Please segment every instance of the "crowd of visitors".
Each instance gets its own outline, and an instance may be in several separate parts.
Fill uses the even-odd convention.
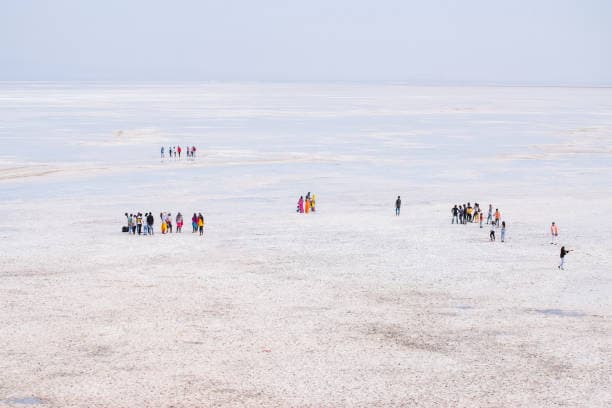
[[[122,231],[134,235],[154,235],[154,228],[155,218],[152,212],[148,212],[143,215],[139,212],[135,213],[126,213],[125,214],[127,226],[122,227]],[[160,232],[164,234],[176,232],[181,234],[184,223],[183,216],[179,211],[174,218],[170,212],[160,212]],[[204,218],[201,212],[197,213],[193,213],[192,222],[192,233],[199,232],[199,235],[203,235],[204,224]]]

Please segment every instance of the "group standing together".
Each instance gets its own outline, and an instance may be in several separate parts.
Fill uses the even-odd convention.
[[[302,196],[298,200],[296,212],[299,213],[305,213],[316,212],[316,195],[308,192],[306,197]]]
[[[183,150],[180,146],[171,146],[166,149],[163,145],[160,150],[161,159],[164,159],[166,156],[166,152],[168,158],[176,158],[180,159],[182,154]],[[185,156],[189,159],[195,158],[197,150],[195,146],[187,146],[185,149]]]
[[[451,222],[453,224],[457,224],[478,223],[480,228],[483,228],[483,222],[485,222],[485,215],[479,204],[475,203],[473,207],[469,201],[467,204],[459,205],[455,205],[451,210],[452,217]],[[501,227],[501,242],[505,242],[506,232],[506,222],[501,220],[501,213],[497,207],[493,212],[493,206],[489,203],[486,219],[486,224],[490,226],[489,238],[491,242],[496,241],[496,230]]]
[[[127,227],[123,227],[123,231],[135,235],[154,235],[154,226],[155,218],[151,212],[147,212],[144,216],[139,212],[137,213],[125,213]],[[171,213],[161,212],[160,214],[161,226],[161,234],[173,233],[173,228],[176,233],[181,233],[182,231],[184,221],[183,216],[179,211],[174,219]],[[202,213],[194,213],[192,219],[192,233],[198,232],[203,236],[204,220]]]

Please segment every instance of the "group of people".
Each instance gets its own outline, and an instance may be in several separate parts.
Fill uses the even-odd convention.
[[[127,227],[123,227],[123,231],[135,235],[154,235],[154,224],[155,218],[151,212],[147,212],[144,216],[140,212],[131,214],[125,213],[127,223]],[[171,213],[161,212],[160,214],[161,226],[161,233],[164,234],[173,232],[173,226],[175,226],[175,230],[178,234],[182,232],[183,224],[184,223],[183,216],[179,211],[174,219]],[[192,219],[192,233],[200,232],[198,233],[203,236],[204,220],[202,213],[194,213]]]
[[[476,222],[480,224],[480,228],[483,228],[483,223],[485,219],[484,213],[479,204],[475,203],[473,207],[469,202],[466,204],[460,205],[456,205],[451,209],[452,217],[451,223],[464,224]],[[486,220],[486,224],[492,223],[499,227],[501,216],[498,208],[496,208],[494,213],[492,204],[489,204]]]
[[[316,195],[308,192],[306,196],[300,196],[299,200],[298,200],[296,212],[299,213],[305,213],[316,212]]]
[[[167,153],[169,158],[177,158],[177,154],[180,160],[183,149],[179,146],[171,146],[167,148]],[[185,149],[185,156],[188,158],[195,158],[197,148],[194,146],[187,146]],[[162,160],[166,157],[166,150],[164,146],[162,146],[160,152]]]
[[[475,203],[473,207],[469,201],[467,204],[459,205],[455,205],[451,210],[452,217],[451,224],[464,224],[476,222],[479,223],[480,228],[483,228],[483,223],[485,220],[485,216],[483,211],[478,203]],[[490,226],[489,240],[492,242],[496,240],[496,229],[501,228],[501,242],[505,242],[506,230],[506,222],[501,220],[501,213],[497,207],[493,212],[493,207],[490,203],[489,205],[486,218],[486,224]]]

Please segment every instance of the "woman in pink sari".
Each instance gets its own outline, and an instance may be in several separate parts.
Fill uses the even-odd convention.
[[[298,205],[297,212],[302,213],[304,213],[304,200],[302,195],[298,201]]]

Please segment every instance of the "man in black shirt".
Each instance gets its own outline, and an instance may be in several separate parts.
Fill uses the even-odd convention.
[[[401,201],[400,196],[398,196],[396,201],[395,204],[395,210],[396,216],[398,216],[400,215]]]

